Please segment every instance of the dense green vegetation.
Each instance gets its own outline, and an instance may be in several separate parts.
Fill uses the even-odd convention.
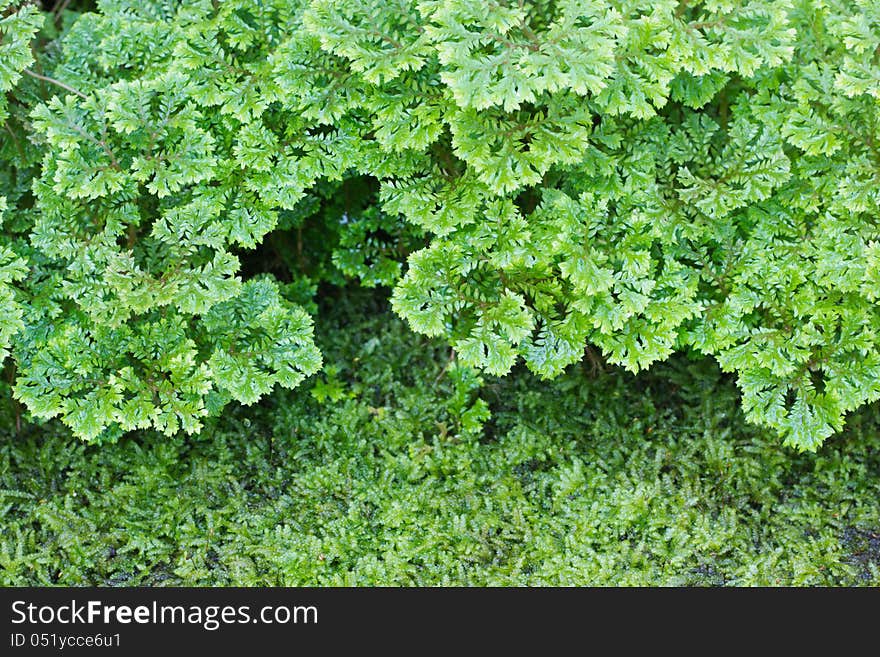
[[[197,439],[136,432],[106,446],[84,445],[55,424],[5,432],[0,440],[0,506],[4,510],[0,549],[0,584],[203,584],[401,584],[880,585],[880,414],[875,406],[856,414],[845,431],[814,454],[795,456],[770,434],[743,423],[735,384],[712,363],[678,358],[640,375],[578,366],[554,382],[538,384],[525,369],[503,379],[487,377],[480,389],[471,370],[458,368],[443,344],[416,336],[370,295],[327,302],[318,325],[328,372],[293,392],[278,392],[256,407],[239,407],[209,425]]]
[[[880,585],[880,4],[874,0],[384,0],[0,0],[0,584],[150,585],[408,584]]]
[[[252,404],[278,386],[292,389],[321,369],[307,294],[322,282],[359,278],[365,284],[393,286],[393,308],[416,332],[446,339],[462,362],[496,376],[523,364],[542,379],[558,376],[590,349],[634,372],[678,353],[701,353],[736,375],[746,419],[768,427],[797,450],[813,450],[844,426],[846,414],[880,397],[880,191],[880,5],[874,0],[358,0],[105,0],[59,4],[51,13],[30,0],[0,0],[0,117],[5,131],[0,150],[0,349],[15,395],[35,418],[58,418],[82,439],[107,443],[134,429],[197,433],[231,401]]]

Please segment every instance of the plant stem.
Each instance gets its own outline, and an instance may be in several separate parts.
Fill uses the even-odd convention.
[[[48,82],[66,90],[78,96],[83,99],[88,99],[87,95],[72,87],[56,79],[43,75],[37,73],[28,69],[23,69],[24,73],[38,79]]]

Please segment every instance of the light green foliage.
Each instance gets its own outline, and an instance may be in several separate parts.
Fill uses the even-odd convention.
[[[20,78],[23,70],[33,63],[34,59],[30,46],[31,40],[42,25],[43,17],[35,5],[14,0],[0,0],[0,123],[4,122],[8,115],[6,94],[13,89]]]
[[[452,360],[444,343],[419,337],[368,298],[353,304],[343,299],[323,307],[317,333],[329,366],[326,380],[275,393],[265,405],[232,411],[210,422],[200,437],[158,439],[150,432],[137,432],[107,446],[84,445],[50,425],[0,440],[0,585],[642,585],[880,586],[878,408],[874,405],[854,415],[845,432],[814,455],[793,455],[772,436],[743,422],[733,381],[708,360],[694,363],[678,356],[637,377],[616,369],[592,379],[575,370],[544,384],[525,371],[480,382],[474,371]]]
[[[32,189],[13,208],[33,271],[22,285],[41,301],[24,314],[17,394],[39,416],[68,416],[82,436],[106,426],[141,426],[147,419],[173,414],[186,430],[198,430],[204,405],[217,407],[231,387],[249,401],[276,382],[293,382],[276,355],[237,365],[240,375],[261,372],[248,384],[229,374],[229,364],[211,355],[201,318],[215,306],[241,307],[243,271],[339,282],[339,271],[368,285],[394,285],[394,309],[429,336],[445,336],[463,364],[505,374],[520,360],[541,377],[555,377],[596,345],[610,362],[638,371],[681,350],[711,355],[737,376],[747,418],[770,427],[797,450],[813,450],[843,425],[845,414],[880,397],[880,10],[870,0],[274,0],[260,3],[108,0],[80,17],[61,39],[53,98],[34,103],[32,141],[41,142],[45,156]],[[64,340],[117,341],[97,347],[77,374],[75,358],[56,357],[66,375],[47,385],[47,366],[34,355],[64,348]],[[277,259],[296,271],[255,270],[241,262],[247,250],[285,245]],[[193,389],[171,392],[162,387],[149,403],[149,378],[193,378]],[[330,204],[320,190],[366,188],[358,203]],[[152,355],[151,335],[176,336],[163,345],[182,359],[174,363]],[[95,404],[88,430],[73,418]],[[308,339],[309,327],[294,320],[299,344]],[[308,375],[318,361],[306,358],[295,370]],[[120,351],[131,333],[142,347]],[[178,425],[151,419],[152,425],[171,431]]]
[[[790,446],[811,450],[842,425],[844,414],[880,396],[880,341],[876,297],[877,216],[876,154],[880,33],[874,3],[653,3],[552,3],[548,5],[439,2],[421,4],[427,32],[438,38],[439,74],[458,109],[447,112],[452,151],[462,169],[454,195],[471,206],[455,227],[443,216],[425,216],[425,192],[409,202],[397,181],[384,191],[388,204],[438,236],[426,250],[411,256],[409,272],[394,292],[395,307],[421,333],[450,336],[465,361],[497,374],[508,371],[519,356],[541,376],[553,376],[582,356],[584,342],[599,346],[609,360],[636,371],[689,346],[716,357],[725,369],[737,372],[748,419],[776,428]]]
[[[13,335],[23,328],[22,317],[22,309],[15,299],[13,289],[10,285],[11,282],[23,278],[26,272],[25,263],[14,252],[0,244],[0,362],[3,362],[8,354],[8,346]],[[5,200],[0,196],[0,217],[1,219]]]
[[[8,116],[7,94],[13,89],[20,78],[23,70],[34,61],[29,43],[42,24],[42,16],[33,5],[22,5],[12,0],[0,0],[0,124],[5,123]],[[11,283],[24,277],[26,263],[0,238],[0,365],[5,360],[12,337],[22,328],[22,309],[16,301]],[[7,199],[0,192],[0,229],[3,229],[3,220],[7,207]]]
[[[217,385],[237,400],[246,404],[251,404],[270,391],[276,382],[287,388],[294,388],[308,375],[318,370],[321,364],[321,355],[311,339],[313,321],[303,310],[288,303],[280,296],[275,285],[268,281],[251,281],[245,284],[242,293],[234,299],[213,306],[202,320],[214,350],[208,362]]]
[[[291,209],[317,175],[308,171],[305,157],[292,169],[285,151],[299,150],[305,138],[286,119],[269,110],[273,91],[261,53],[289,18],[288,2],[262,11],[253,26],[243,22],[234,3],[214,12],[211,3],[125,5],[106,2],[103,15],[84,15],[70,31],[58,69],[75,93],[61,93],[33,111],[34,128],[46,145],[40,175],[32,187],[36,203],[29,239],[41,259],[29,283],[52,277],[51,299],[30,309],[17,352],[16,394],[36,417],[60,416],[76,435],[91,440],[135,428],[155,427],[168,434],[199,431],[206,413],[219,410],[228,397],[250,404],[277,384],[292,387],[320,367],[320,357],[313,343],[311,321],[302,310],[284,302],[271,279],[241,284],[239,251],[254,248],[277,223],[279,210]],[[288,133],[295,142],[278,146]]]

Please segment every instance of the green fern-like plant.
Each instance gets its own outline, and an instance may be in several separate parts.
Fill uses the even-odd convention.
[[[681,349],[707,354],[737,376],[748,418],[776,430],[787,444],[810,451],[841,427],[846,413],[880,396],[880,268],[879,189],[880,10],[872,0],[493,0],[301,0],[197,2],[105,0],[66,31],[51,71],[54,95],[33,103],[29,138],[44,150],[30,190],[13,203],[15,252],[29,260],[28,276],[16,285],[26,303],[4,328],[17,366],[16,395],[39,417],[59,415],[84,438],[140,426],[196,431],[202,417],[232,398],[249,403],[278,383],[290,386],[319,367],[307,320],[266,275],[244,283],[240,256],[306,214],[328,223],[309,249],[369,285],[393,285],[392,304],[417,332],[448,338],[462,364],[503,375],[520,359],[541,377],[554,377],[594,345],[613,363],[639,371]],[[313,213],[315,188],[368,179],[373,196],[353,214]],[[29,60],[20,46],[36,28],[35,9],[14,11],[19,57],[0,73],[6,92]]]

